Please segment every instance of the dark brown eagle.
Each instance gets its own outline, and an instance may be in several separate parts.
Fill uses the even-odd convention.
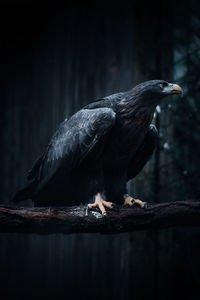
[[[155,147],[158,136],[157,130],[155,126],[151,124],[156,106],[161,102],[162,98],[174,94],[180,94],[182,91],[178,85],[169,83],[162,80],[152,80],[140,84],[129,91],[115,94],[101,99],[86,106],[77,112],[69,119],[60,124],[59,128],[53,136],[46,150],[36,162],[27,177],[30,182],[25,188],[17,192],[14,198],[15,203],[29,198],[34,201],[35,206],[68,206],[91,202],[94,196],[95,202],[88,204],[88,208],[99,207],[103,216],[107,215],[105,207],[113,208],[115,204],[124,204],[132,206],[136,203],[143,207],[147,204],[128,195],[126,186],[127,181],[135,177],[142,169],[151,156]]]

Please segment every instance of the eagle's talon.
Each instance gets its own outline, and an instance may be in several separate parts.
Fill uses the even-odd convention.
[[[104,200],[103,199],[101,195],[101,193],[97,193],[95,197],[95,202],[91,204],[88,204],[89,209],[91,210],[93,208],[99,208],[100,212],[101,210],[102,217],[107,216],[106,209],[106,208],[111,209],[115,208],[116,207],[114,203],[110,202],[108,202]]]
[[[136,207],[140,206],[139,207],[144,209],[147,208],[147,203],[142,201],[138,199],[135,199],[130,196],[127,194],[125,194],[124,197],[124,205],[127,205],[131,207]]]

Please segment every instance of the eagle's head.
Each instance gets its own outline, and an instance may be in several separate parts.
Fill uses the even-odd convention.
[[[182,90],[180,86],[176,84],[165,82],[167,81],[161,80],[149,80],[151,81],[144,82],[138,85],[134,88],[132,90],[132,96],[139,101],[144,104],[149,105],[154,105],[152,106],[159,104],[162,98],[166,96],[177,94],[181,94]]]

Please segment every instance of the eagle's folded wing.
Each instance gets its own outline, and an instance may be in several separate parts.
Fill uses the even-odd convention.
[[[109,133],[115,122],[115,112],[109,108],[99,108],[95,109],[82,109],[72,116],[69,120],[65,120],[60,126],[52,138],[50,143],[48,146],[46,151],[42,157],[38,160],[29,173],[28,178],[38,182],[36,191],[38,191],[45,186],[60,168],[65,168],[68,174],[81,163],[90,151],[100,140],[103,136]]]

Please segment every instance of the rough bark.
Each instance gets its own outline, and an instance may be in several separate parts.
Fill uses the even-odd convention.
[[[124,207],[119,209],[118,211],[108,210],[107,217],[102,218],[98,211],[90,211],[88,216],[86,216],[86,206],[74,207],[45,207],[35,208],[0,205],[0,232],[10,232],[33,233],[42,234],[65,233],[102,233],[106,234],[128,232],[153,228],[165,228],[175,226],[200,226],[200,201],[178,201],[176,202],[171,202],[152,205],[146,209],[136,208],[128,208]]]

